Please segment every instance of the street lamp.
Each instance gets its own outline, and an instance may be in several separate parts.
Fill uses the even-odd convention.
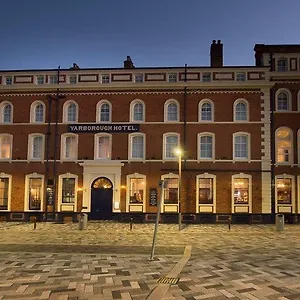
[[[178,158],[178,172],[179,176],[178,181],[178,218],[179,232],[181,229],[181,195],[181,173],[182,169],[181,166],[182,150],[180,148],[176,148],[178,149],[175,149],[175,153]]]

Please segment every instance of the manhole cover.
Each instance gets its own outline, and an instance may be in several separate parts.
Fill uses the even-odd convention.
[[[166,284],[174,285],[178,283],[179,279],[180,278],[171,278],[167,277],[163,277],[159,279],[158,278],[157,283]]]

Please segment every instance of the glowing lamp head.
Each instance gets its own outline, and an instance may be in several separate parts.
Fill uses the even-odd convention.
[[[182,150],[180,148],[176,148],[174,151],[174,152],[177,156],[181,156],[182,154]]]

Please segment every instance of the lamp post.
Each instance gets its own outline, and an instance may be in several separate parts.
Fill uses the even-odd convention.
[[[177,155],[178,159],[178,172],[179,176],[178,181],[178,218],[179,232],[181,229],[181,219],[182,221],[181,214],[181,176],[182,178],[181,173],[182,170],[181,165],[182,151],[179,147],[178,149],[175,149],[175,154]]]

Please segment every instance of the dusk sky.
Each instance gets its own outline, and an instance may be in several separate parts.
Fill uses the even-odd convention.
[[[209,52],[211,41],[221,39],[224,45],[224,65],[254,65],[253,47],[256,43],[275,44],[300,44],[300,0],[294,0],[150,0],[113,0],[109,1],[99,0],[14,0],[6,1],[2,0],[0,15],[1,36],[0,45],[0,70],[15,69],[55,68],[59,65],[63,68],[69,68],[75,62],[82,68],[98,68],[121,67],[126,56],[130,55],[136,67],[165,66],[182,66],[186,64],[193,66],[209,66]]]

